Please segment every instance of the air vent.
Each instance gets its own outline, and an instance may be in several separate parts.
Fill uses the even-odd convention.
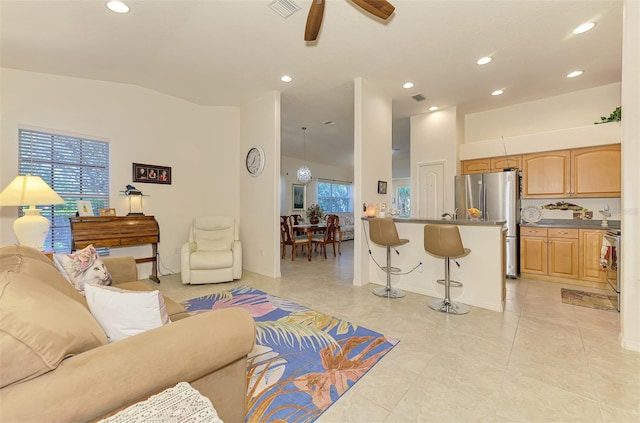
[[[411,97],[416,101],[421,102],[419,101],[424,101],[426,99],[422,94],[418,94]]]
[[[300,6],[293,2],[289,0],[275,0],[269,3],[269,7],[277,13],[284,18],[286,18],[290,16],[299,10],[300,10]]]

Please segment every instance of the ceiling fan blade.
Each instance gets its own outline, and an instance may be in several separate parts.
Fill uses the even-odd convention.
[[[314,41],[317,39],[318,35],[321,25],[323,17],[324,5],[324,0],[313,0],[310,7],[307,19],[305,30],[304,41]]]
[[[380,18],[385,20],[389,18],[393,12],[394,12],[395,8],[392,4],[385,0],[351,0],[358,6],[368,12]]]

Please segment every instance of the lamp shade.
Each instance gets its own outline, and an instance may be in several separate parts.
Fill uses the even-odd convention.
[[[37,205],[60,204],[65,202],[53,189],[48,186],[44,180],[38,176],[28,175],[20,175],[15,177],[13,181],[0,193],[0,205],[5,206],[26,206]]]
[[[42,250],[44,242],[48,233],[50,223],[48,219],[40,215],[40,210],[35,208],[35,205],[47,205],[64,203],[65,201],[38,176],[26,175],[18,175],[0,194],[0,205],[5,206],[29,206],[29,208],[23,210],[25,215],[17,219],[14,223],[14,231],[20,244],[30,246],[34,248]]]

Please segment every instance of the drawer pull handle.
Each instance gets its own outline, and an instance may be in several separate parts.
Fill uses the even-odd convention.
[[[558,234],[565,235],[570,233],[561,231],[562,232],[558,232],[560,233]]]

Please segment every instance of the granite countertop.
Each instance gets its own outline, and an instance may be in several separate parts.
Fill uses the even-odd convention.
[[[535,223],[521,222],[520,227],[551,227],[572,228],[601,229],[608,229],[601,226],[602,220],[589,220],[567,219],[543,219]],[[620,229],[620,221],[616,220],[608,220],[608,228],[613,229]]]
[[[461,225],[476,226],[503,226],[507,221],[501,220],[465,220],[461,219],[455,220],[433,219],[402,218],[393,218],[394,222],[401,223],[437,224]],[[362,220],[369,220],[370,218],[366,217],[362,217]]]

